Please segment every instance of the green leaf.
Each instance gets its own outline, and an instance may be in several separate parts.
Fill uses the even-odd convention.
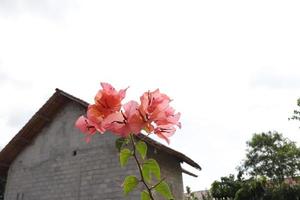
[[[123,186],[123,191],[125,195],[126,195],[134,189],[137,185],[139,181],[138,180],[136,177],[131,175],[132,176],[127,176],[124,181]]]
[[[141,192],[141,200],[151,200],[150,197],[149,193],[145,190]]]
[[[122,149],[120,153],[120,163],[121,167],[125,166],[127,163],[130,156],[132,156],[132,153],[129,149],[125,148],[126,149]]]
[[[165,181],[163,181],[160,183],[154,188],[156,192],[163,196],[165,198],[169,200],[174,199],[174,198],[168,185]]]
[[[160,180],[160,168],[156,160],[152,159],[147,159],[149,160],[146,160],[142,166],[142,172],[144,179],[148,182],[150,182],[152,178],[152,174],[158,179],[156,180]]]
[[[143,159],[145,159],[147,152],[147,146],[145,142],[141,141],[140,140],[137,144],[136,142],[136,148],[137,150],[140,154]]]
[[[126,138],[122,137],[119,138],[115,141],[115,145],[118,150],[118,152],[120,152],[122,147],[126,140]]]

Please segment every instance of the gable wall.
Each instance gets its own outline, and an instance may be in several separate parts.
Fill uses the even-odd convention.
[[[114,146],[115,138],[112,134],[95,135],[89,144],[85,143],[84,136],[74,127],[74,123],[78,116],[85,112],[84,108],[75,103],[71,102],[66,105],[57,115],[53,121],[48,124],[31,144],[21,152],[11,165],[8,173],[6,189],[5,200],[72,200],[118,200],[123,199],[138,200],[140,197],[138,192],[134,192],[126,198],[123,195],[120,187],[125,176],[129,174],[138,174],[134,162],[130,162],[126,168],[120,168],[118,160],[118,153]],[[163,152],[154,153],[150,148],[150,154],[154,156],[160,163],[163,176],[167,177],[167,181],[171,183],[176,199],[182,199],[183,189],[180,165],[178,161]]]

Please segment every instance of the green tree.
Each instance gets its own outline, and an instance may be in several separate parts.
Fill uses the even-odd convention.
[[[240,168],[243,172],[251,176],[265,176],[277,183],[283,182],[284,178],[289,177],[294,177],[299,175],[300,167],[300,148],[297,147],[295,142],[290,141],[289,139],[285,138],[277,132],[268,132],[266,133],[254,134],[251,140],[247,142],[247,149],[246,158]]]
[[[295,120],[300,121],[300,109],[299,111],[300,107],[300,97],[298,100],[297,98],[297,103],[298,109],[295,109],[292,116],[288,119],[290,120]]]
[[[221,177],[221,181],[215,181],[213,182],[211,187],[210,192],[212,196],[213,197],[217,199],[225,199],[227,198],[232,199],[234,198],[236,193],[241,187],[241,182],[237,180],[236,180],[234,175],[231,174],[227,177]]]
[[[244,180],[234,180],[235,184],[225,184],[229,187],[233,187],[229,190],[235,191],[234,198],[226,193],[224,189],[223,185],[221,181],[215,181],[211,188],[212,195],[214,199],[221,200],[233,200],[231,199],[238,200],[300,200],[300,184],[295,182],[291,184],[283,182],[279,184],[274,184],[269,180],[265,177],[260,177],[256,178],[252,177],[250,179]],[[236,189],[239,187],[238,191]]]
[[[221,200],[227,199],[242,200],[300,200],[300,181],[298,176],[300,171],[300,148],[296,146],[296,143],[291,141],[280,134],[276,132],[268,132],[266,133],[254,134],[250,141],[247,142],[247,149],[246,158],[243,163],[239,168],[239,172],[236,180],[233,174],[226,177],[221,177],[221,181],[214,181],[211,186],[210,192],[214,199]]]
[[[262,200],[264,196],[266,183],[266,179],[265,177],[261,177],[259,178],[250,178],[249,180],[245,181],[241,184],[241,188],[236,192],[234,200]]]
[[[292,184],[282,183],[279,185],[277,185],[273,187],[267,187],[266,190],[264,197],[264,200],[299,200],[300,198],[300,185],[298,184]]]

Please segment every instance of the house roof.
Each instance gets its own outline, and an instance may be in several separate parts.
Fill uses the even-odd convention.
[[[77,103],[81,106],[87,109],[88,103],[61,90],[56,88],[56,91],[36,113],[32,117],[24,126],[0,152],[0,176],[6,175],[10,165],[22,150],[33,141],[36,136],[40,133],[44,126],[53,120],[55,116],[68,102],[72,101]],[[188,157],[183,154],[164,145],[142,134],[136,136],[143,140],[147,143],[155,148],[159,149],[177,158],[180,162],[184,162],[188,164],[197,169],[201,170],[201,167],[194,161]]]

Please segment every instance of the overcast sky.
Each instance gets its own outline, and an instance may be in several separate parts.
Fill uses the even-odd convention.
[[[33,0],[0,0],[0,86],[1,96],[0,113],[1,147],[5,146],[27,121],[52,94],[57,87],[91,103],[101,81],[111,82],[116,88],[124,88],[130,86],[127,99],[137,99],[144,91],[159,88],[173,98],[173,106],[183,114],[181,119],[183,126],[171,140],[171,147],[184,153],[199,163],[204,168],[201,172],[185,167],[198,174],[199,178],[184,176],[184,182],[195,190],[209,188],[212,181],[230,173],[235,173],[235,168],[245,156],[246,141],[250,139],[253,133],[272,130],[277,130],[300,144],[300,123],[288,121],[300,95],[300,1],[223,1],[179,1],[175,0],[169,1],[159,0],[145,1]]]

